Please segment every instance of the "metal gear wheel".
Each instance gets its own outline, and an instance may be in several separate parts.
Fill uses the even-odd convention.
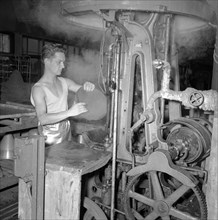
[[[174,177],[168,174],[158,171],[152,170],[132,177],[127,186],[125,191],[124,208],[126,215],[128,220],[140,219],[151,220],[157,219],[170,220],[184,220],[182,219],[191,220],[203,220],[207,219],[207,210],[206,201],[202,192],[198,186],[191,187],[187,185],[185,179],[184,181],[178,180]]]
[[[87,197],[85,197],[84,200],[84,204],[83,206],[86,210],[83,216],[83,220],[107,220],[107,218],[105,214],[99,206],[93,201]]]

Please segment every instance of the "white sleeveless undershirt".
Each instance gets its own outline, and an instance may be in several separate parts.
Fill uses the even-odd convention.
[[[45,83],[38,82],[33,86],[40,86],[43,90],[45,94],[45,98],[47,109],[47,113],[57,113],[62,111],[66,111],[68,108],[68,104],[67,100],[68,94],[68,87],[67,83],[65,79],[61,77],[57,78],[61,81],[62,89],[62,94],[58,96],[54,95],[49,89],[46,85]],[[47,125],[43,125],[43,126],[39,125],[39,131],[42,135],[46,136],[46,140],[45,141],[47,145],[51,145],[60,143],[64,141],[65,140],[70,140],[71,136],[70,122],[67,120],[60,121],[62,122]],[[32,91],[30,99],[33,106],[35,106],[35,104],[32,95]]]

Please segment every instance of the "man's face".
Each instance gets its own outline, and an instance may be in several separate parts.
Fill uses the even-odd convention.
[[[45,63],[46,67],[49,71],[55,75],[60,75],[62,71],[62,69],[66,66],[64,65],[65,59],[65,54],[61,52],[56,52],[54,56],[50,58],[45,59]]]

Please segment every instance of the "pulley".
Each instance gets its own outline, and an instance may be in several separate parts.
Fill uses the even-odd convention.
[[[170,151],[173,149],[177,152],[177,156],[173,159],[189,164],[197,162],[209,155],[211,139],[211,133],[207,126],[205,127],[205,120],[200,120],[188,118],[181,118],[176,120],[169,122],[162,126],[161,127],[163,136],[167,143]]]

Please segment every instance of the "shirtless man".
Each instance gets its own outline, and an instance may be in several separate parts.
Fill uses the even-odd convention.
[[[68,90],[75,92],[77,92],[82,86],[77,84],[71,80],[66,78],[60,77],[63,67],[64,69],[65,55],[65,50],[61,45],[57,44],[47,44],[43,47],[42,54],[42,60],[44,64],[44,74],[40,79],[33,87],[31,93],[31,102],[35,107],[36,112],[39,123],[39,133],[46,136],[46,144],[51,145],[60,143],[65,140],[71,140],[71,134],[70,123],[67,118],[81,114],[87,111],[84,103],[77,103],[69,108],[68,107],[67,99],[68,95]],[[89,82],[85,82],[83,86],[84,91],[94,91],[95,85]]]

